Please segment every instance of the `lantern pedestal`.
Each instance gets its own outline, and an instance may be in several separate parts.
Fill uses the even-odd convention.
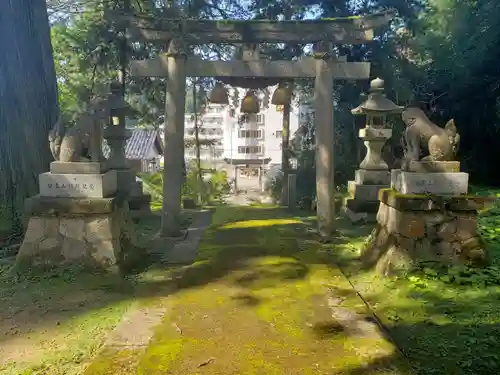
[[[392,136],[392,129],[385,129],[368,127],[360,130],[359,135],[367,148],[367,153],[360,165],[360,169],[356,170],[355,175],[355,181],[348,181],[348,190],[350,197],[345,201],[344,211],[345,215],[353,222],[362,221],[375,221],[376,215],[379,205],[378,194],[381,189],[390,187],[391,177],[388,167],[381,155],[382,149],[387,140]]]
[[[142,216],[151,214],[151,210],[150,206],[151,200],[151,195],[143,193],[143,186],[142,182],[138,181],[133,181],[132,186],[129,197],[129,204],[131,215],[134,219],[138,218]]]

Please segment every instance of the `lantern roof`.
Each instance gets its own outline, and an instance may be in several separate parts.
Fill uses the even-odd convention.
[[[369,93],[365,101],[355,108],[350,111],[354,115],[359,115],[371,113],[375,112],[380,114],[401,113],[404,108],[403,106],[399,106],[386,97],[384,93],[384,82],[381,78],[376,78],[370,82],[370,86]]]

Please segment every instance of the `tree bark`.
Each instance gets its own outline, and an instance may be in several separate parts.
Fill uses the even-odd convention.
[[[45,0],[5,0],[0,2],[0,51],[0,88],[0,145],[0,210],[6,210],[18,218],[25,198],[38,193],[38,175],[47,170],[52,158],[48,146],[47,134],[57,120],[59,112],[58,103],[57,86],[50,35],[50,30]],[[0,212],[4,218],[5,212]]]

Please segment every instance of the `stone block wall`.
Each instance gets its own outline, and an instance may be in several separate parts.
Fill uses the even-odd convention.
[[[477,221],[478,209],[484,205],[485,198],[464,196],[447,198],[421,195],[405,195],[386,188],[380,195],[380,205],[377,215],[377,223],[366,244],[362,251],[361,257],[365,264],[375,265],[380,273],[385,274],[400,270],[412,268],[416,261],[433,261],[448,265],[469,263],[474,264],[484,264],[487,260],[487,253],[483,243],[477,232]]]
[[[25,237],[17,256],[17,266],[22,267],[41,267],[75,263],[81,265],[107,269],[125,267],[131,256],[130,252],[136,252],[134,227],[129,214],[129,209],[127,201],[117,202],[117,198],[84,200],[71,198],[55,198],[33,197],[31,203],[32,211],[29,216]],[[47,200],[52,200],[52,210],[43,209],[48,204]]]

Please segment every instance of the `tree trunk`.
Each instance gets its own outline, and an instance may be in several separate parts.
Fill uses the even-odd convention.
[[[0,94],[0,165],[0,211],[0,217],[13,214],[18,218],[25,198],[37,194],[38,188],[37,176],[47,170],[51,160],[47,137],[58,116],[57,85],[50,36],[50,30],[45,0],[5,0],[0,2],[0,51]],[[10,219],[11,225],[15,221]]]

